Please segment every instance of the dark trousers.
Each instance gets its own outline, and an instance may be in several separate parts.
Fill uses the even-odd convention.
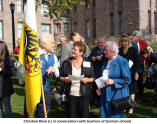
[[[81,114],[79,115],[83,118],[88,118],[89,110],[89,96],[71,96],[70,94],[69,98],[70,102],[69,106],[70,110],[69,116],[70,114],[70,118],[76,118],[78,113],[79,114]]]
[[[35,115],[33,115],[37,118],[44,118],[45,117],[44,114],[44,109],[42,97],[41,97],[40,101],[37,105],[37,110],[36,108]],[[50,90],[44,91],[44,94],[45,100],[47,115],[48,113],[50,108],[51,100],[51,90],[49,89]]]
[[[95,82],[93,84],[93,99],[92,104],[97,106],[99,103],[99,97],[96,92],[97,86]]]
[[[11,118],[12,116],[12,111],[10,103],[10,96],[4,96],[6,97],[1,97],[0,100],[0,118],[2,118],[3,107],[3,103],[4,104],[6,116],[7,118]]]
[[[44,118],[45,117],[44,114],[44,109],[42,97],[41,96],[40,101],[37,105],[37,107],[35,111],[34,116],[36,118]],[[46,91],[44,91],[45,102],[46,108],[47,115],[48,113],[50,108],[51,100],[51,90],[50,89]],[[27,112],[26,105],[26,100],[24,103],[24,118],[29,118],[29,116]]]
[[[144,86],[143,81],[142,74],[139,74],[139,78],[137,82],[138,90],[139,94],[142,95],[143,95],[144,91]]]

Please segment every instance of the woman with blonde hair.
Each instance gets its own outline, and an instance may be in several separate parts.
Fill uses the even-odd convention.
[[[122,35],[121,36],[119,40],[119,55],[125,58],[129,61],[129,66],[131,71],[131,75],[132,81],[130,85],[129,84],[129,89],[131,97],[132,97],[133,101],[135,101],[135,96],[136,82],[138,79],[139,78],[138,73],[139,64],[139,60],[138,56],[137,51],[134,47],[131,46],[131,43],[128,36],[124,34]],[[133,114],[133,108],[132,108],[128,111],[128,115]]]

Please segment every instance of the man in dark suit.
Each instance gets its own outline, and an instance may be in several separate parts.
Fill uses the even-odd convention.
[[[134,46],[137,50],[137,52],[139,56],[139,60],[141,64],[139,65],[141,65],[140,70],[142,71],[139,71],[139,78],[137,82],[138,90],[139,90],[139,94],[141,94],[141,96],[144,92],[143,78],[142,75],[144,71],[144,63],[140,56],[140,52],[147,48],[147,43],[143,40],[141,39],[142,35],[143,34],[139,31],[134,31],[132,35],[132,41],[131,41],[133,48]]]
[[[143,40],[141,39],[142,35],[143,34],[139,31],[134,31],[132,35],[132,46],[136,48],[138,52],[138,56],[140,53],[140,52],[146,48],[147,48],[147,43]]]

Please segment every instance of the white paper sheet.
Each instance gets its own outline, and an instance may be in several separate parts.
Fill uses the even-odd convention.
[[[131,68],[133,65],[133,61],[131,60],[129,60],[129,67]]]
[[[74,80],[82,80],[84,77],[84,75],[78,76],[68,75],[68,76],[71,81]]]
[[[96,83],[98,88],[100,89],[106,86],[105,85],[104,83],[105,81],[108,77],[103,77],[105,76],[101,77],[95,80]]]

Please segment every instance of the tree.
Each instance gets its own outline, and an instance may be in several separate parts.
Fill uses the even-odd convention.
[[[40,6],[43,1],[45,2],[43,3],[46,3],[48,11],[46,13],[45,11],[45,16],[52,18],[55,16],[55,17],[59,17],[60,14],[66,14],[68,10],[72,10],[72,6],[85,5],[85,2],[86,0],[36,0],[36,5],[37,7]],[[25,4],[26,1],[27,0],[23,0]],[[92,0],[87,0],[89,2]]]

